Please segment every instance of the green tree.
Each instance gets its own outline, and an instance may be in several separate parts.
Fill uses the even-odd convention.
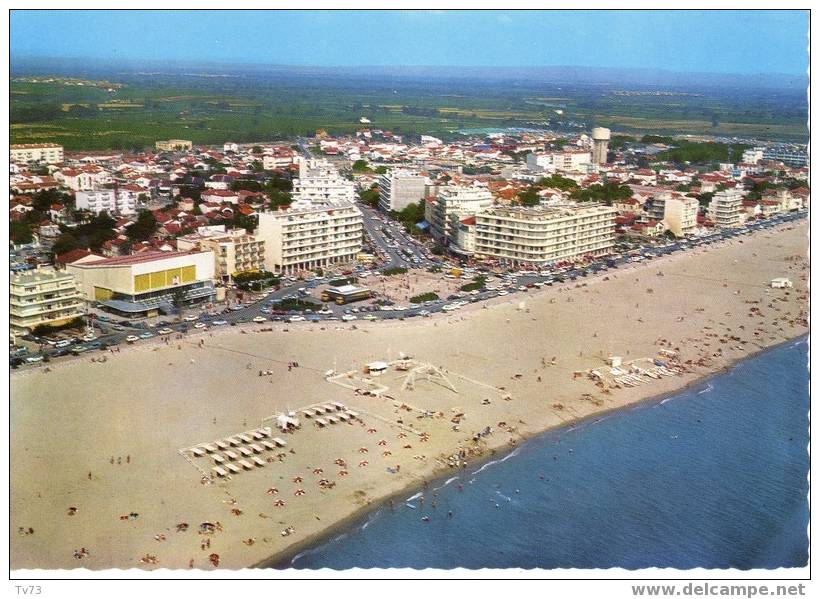
[[[540,202],[540,198],[538,195],[537,191],[534,187],[530,187],[523,191],[518,194],[518,198],[522,205],[527,206],[537,206]]]
[[[153,214],[147,210],[143,210],[139,212],[136,222],[126,227],[125,235],[132,241],[145,241],[153,236],[157,229],[157,221]]]
[[[30,225],[25,222],[19,221],[10,223],[10,236],[13,243],[18,245],[23,244],[30,244],[33,240],[33,234]]]
[[[366,190],[361,191],[359,195],[362,202],[374,208],[378,207],[379,201],[379,191],[378,186],[375,185],[370,188]]]

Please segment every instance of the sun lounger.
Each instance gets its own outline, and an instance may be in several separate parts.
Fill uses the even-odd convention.
[[[220,449],[224,451],[224,450],[228,449],[230,445],[224,441],[220,440],[215,442],[215,445]]]
[[[338,415],[338,418],[343,422],[348,422],[350,417],[346,414],[342,413]]]
[[[303,410],[302,413],[305,418],[312,418],[314,414],[311,410]]]
[[[273,439],[273,442],[279,447],[284,447],[287,445],[286,441],[282,440],[282,439],[277,437]]]
[[[228,474],[224,469],[218,466],[214,466],[213,468],[212,466],[212,471],[216,473],[218,476],[223,477],[227,476]]]
[[[313,408],[313,409],[316,414],[324,414],[325,410],[324,406],[317,406]]]
[[[202,457],[206,455],[206,454],[205,450],[198,447],[194,447],[191,449],[191,453],[196,457]]]
[[[326,403],[323,407],[327,413],[330,413],[336,411],[335,407],[327,404]]]
[[[339,420],[337,417],[333,416],[330,416],[326,418],[330,424],[336,424],[340,421]]]
[[[243,456],[248,457],[252,455],[253,453],[251,450],[245,447],[241,447],[237,449]]]
[[[256,444],[252,444],[248,447],[255,453],[260,453],[264,451],[263,448]]]
[[[251,443],[253,439],[249,436],[245,434],[240,434],[235,436],[245,443]]]
[[[249,470],[253,469],[253,465],[249,462],[245,460],[242,460],[238,461],[238,464],[244,468],[244,469]]]
[[[212,453],[217,451],[217,447],[213,445],[209,444],[205,444],[201,446],[209,453]]]
[[[268,450],[272,450],[276,449],[276,446],[272,443],[268,441],[261,441],[260,443],[264,448]]]
[[[223,464],[225,461],[224,457],[218,454],[213,454],[212,458],[215,464]]]
[[[251,435],[255,441],[256,439],[257,441],[262,439],[266,436],[257,431],[254,431]]]
[[[233,460],[237,460],[238,456],[235,452],[231,451],[225,451],[224,454],[228,459]]]
[[[265,466],[265,462],[259,458],[254,456],[251,461],[258,467],[263,467]]]
[[[231,437],[226,440],[228,441],[230,445],[235,447],[241,444],[240,440],[234,437]]]
[[[355,419],[358,418],[359,414],[358,413],[351,410],[347,410],[347,412],[346,412],[348,416]]]
[[[318,418],[314,421],[321,427],[323,427],[327,425],[327,423],[324,419],[320,418]]]
[[[265,427],[257,430],[259,433],[266,437],[269,437],[271,433],[271,428],[269,427]]]
[[[344,410],[345,408],[344,404],[343,404],[339,402],[332,402],[331,405],[338,411]]]
[[[241,472],[240,467],[239,469],[236,465],[229,463],[224,466],[231,472],[235,474],[237,474]]]

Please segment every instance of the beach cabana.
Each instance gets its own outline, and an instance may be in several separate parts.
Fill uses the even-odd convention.
[[[327,423],[324,419],[320,418],[317,418],[315,421],[317,425],[319,425],[320,427],[324,427],[328,424]]]
[[[212,471],[216,473],[218,477],[224,477],[228,475],[228,473],[222,468],[218,466],[213,466]]]
[[[338,411],[344,410],[345,409],[345,405],[339,402],[332,402],[331,405]]]
[[[254,454],[253,453],[250,449],[249,449],[245,447],[241,447],[237,449],[243,456],[248,457]]]
[[[312,418],[314,414],[311,410],[303,410],[302,413],[305,418]]]
[[[264,451],[263,448],[256,444],[252,444],[248,447],[255,453],[260,453]]]
[[[202,447],[209,453],[213,453],[217,451],[217,447],[213,445],[209,444],[204,444]]]
[[[202,457],[206,454],[205,450],[202,449],[198,447],[194,447],[191,449],[191,453],[196,457]]]
[[[224,466],[232,473],[237,474],[241,472],[240,467],[239,469],[236,465],[229,463]]]
[[[337,411],[336,410],[335,406],[331,406],[331,405],[326,404],[322,406],[325,409],[326,413],[331,413],[335,411]]]
[[[253,439],[249,436],[245,434],[240,434],[235,436],[245,443],[251,443]]]
[[[339,420],[337,417],[333,416],[328,416],[327,419],[330,424],[336,424],[340,421]]]
[[[340,413],[338,416],[339,419],[343,422],[347,422],[349,421],[349,417],[348,415],[344,413]]]
[[[277,437],[273,439],[273,442],[279,447],[284,447],[287,445],[286,441],[282,440],[282,439]]]
[[[252,436],[254,440],[260,440],[265,438],[265,435],[257,431],[255,431],[250,435]]]
[[[256,431],[265,437],[269,437],[271,433],[271,428],[269,427],[264,427],[259,429]]]
[[[224,454],[228,459],[233,460],[237,460],[238,456],[235,452],[231,451],[225,451]]]
[[[225,463],[225,460],[221,455],[217,454],[213,454],[212,458],[215,464],[221,464]]]
[[[244,468],[244,469],[249,470],[253,469],[253,465],[249,462],[245,460],[241,460],[237,462],[237,463]]]
[[[268,441],[261,441],[260,443],[264,448],[268,450],[272,450],[277,449],[275,445]]]
[[[219,440],[215,442],[215,444],[219,449],[224,451],[224,450],[228,449],[230,445],[223,440]]]
[[[235,447],[241,445],[241,441],[238,439],[234,437],[229,437],[227,440],[230,445]]]
[[[265,462],[259,458],[254,456],[251,461],[258,467],[263,467],[265,466]]]
[[[347,410],[347,415],[351,418],[355,419],[358,418],[359,414],[356,412],[351,410]]]

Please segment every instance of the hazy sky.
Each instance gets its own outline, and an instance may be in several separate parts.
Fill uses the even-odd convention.
[[[808,65],[807,48],[808,15],[807,11],[334,11],[36,11],[14,10],[11,15],[11,57],[75,57],[234,62],[291,65],[345,66],[366,65],[416,65],[649,67],[680,71],[805,74]]]

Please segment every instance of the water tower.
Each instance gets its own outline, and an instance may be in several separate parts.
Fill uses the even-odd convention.
[[[608,128],[597,127],[592,129],[593,150],[592,151],[592,160],[594,164],[603,164],[607,162],[608,144],[611,137],[611,132]]]

